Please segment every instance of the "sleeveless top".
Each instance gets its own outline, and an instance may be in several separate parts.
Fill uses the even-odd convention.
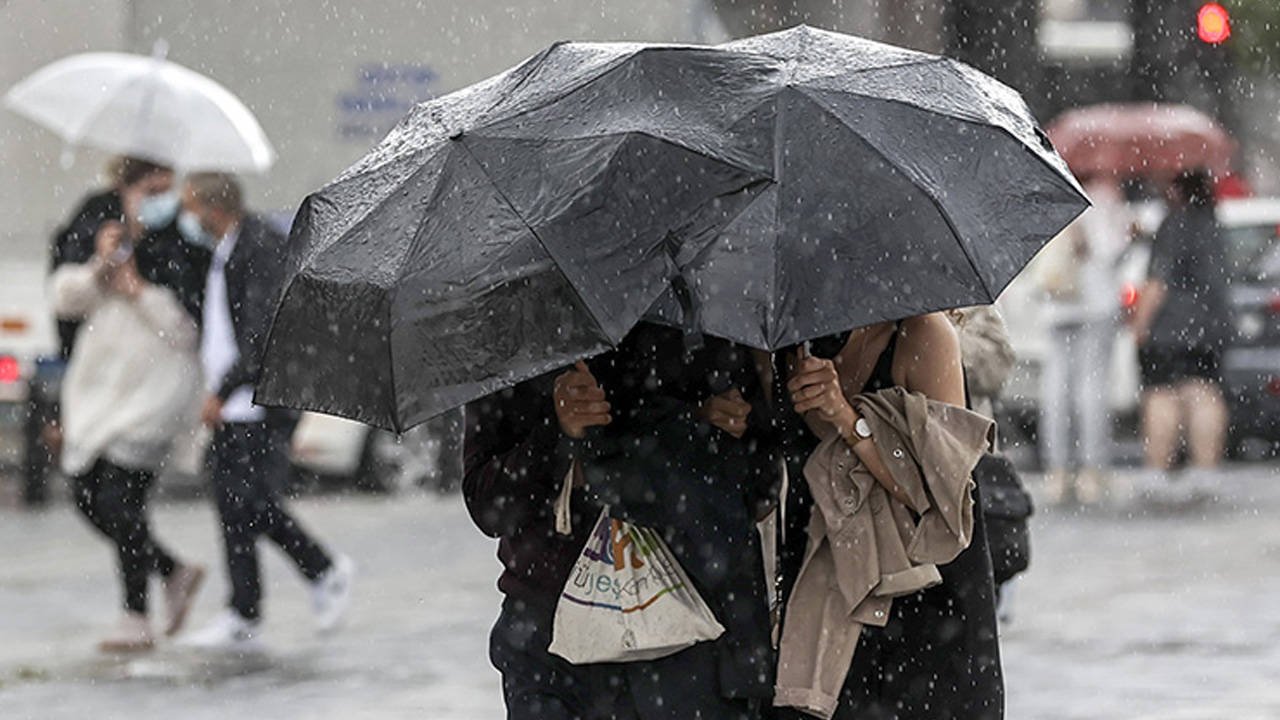
[[[895,323],[895,327],[885,348],[881,353],[871,374],[861,389],[860,393],[874,392],[892,387],[896,384],[893,378],[892,367],[900,328],[900,324]]]
[[[892,364],[901,326],[901,322],[895,322],[893,331],[886,346],[877,359],[875,367],[859,393],[874,392],[895,386],[892,374]],[[815,340],[811,344],[813,355],[820,357],[834,357],[842,351],[852,333],[850,331]]]

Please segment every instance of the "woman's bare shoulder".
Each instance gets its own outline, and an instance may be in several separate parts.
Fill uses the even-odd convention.
[[[907,348],[920,352],[926,351],[935,352],[953,350],[958,356],[959,350],[959,338],[954,326],[943,313],[930,313],[910,318],[902,322],[901,340]]]
[[[933,399],[957,405],[964,404],[964,389],[960,345],[958,335],[949,319],[944,314],[934,313],[915,317],[903,322],[901,342],[906,358],[906,367],[902,368],[900,381],[908,390],[921,393]]]

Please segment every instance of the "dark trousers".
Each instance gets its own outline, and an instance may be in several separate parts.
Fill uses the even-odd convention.
[[[551,639],[552,611],[527,606],[524,602],[508,598],[490,637],[490,660],[501,673],[508,720],[638,720],[624,672],[618,665],[604,664],[576,666],[546,651]]]
[[[667,658],[645,662],[573,665],[547,651],[552,636],[554,608],[536,606],[508,596],[490,637],[490,660],[501,673],[508,720],[759,720],[762,716],[756,702],[722,698],[717,691],[717,666],[712,648],[706,642]]]
[[[77,507],[90,523],[116,546],[123,586],[125,610],[146,614],[149,576],[154,572],[167,577],[177,565],[173,557],[151,536],[146,508],[147,494],[154,480],[152,472],[126,469],[101,459],[87,472],[72,479],[72,483]]]
[[[288,461],[285,452],[286,433],[265,423],[226,423],[215,432],[211,449],[211,480],[223,531],[227,566],[231,588],[230,606],[245,618],[257,619],[262,592],[256,543],[259,536],[265,535],[293,560],[304,577],[311,581],[318,578],[332,565],[329,556],[300,526],[283,506],[278,489],[286,474]]]

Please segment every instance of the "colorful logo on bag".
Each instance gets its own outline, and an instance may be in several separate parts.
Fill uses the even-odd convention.
[[[627,564],[627,556],[630,555],[630,565],[634,570],[645,567],[644,557],[652,554],[653,550],[638,533],[634,533],[629,525],[617,519],[610,519],[608,523],[598,523],[590,542],[584,547],[583,554],[596,561],[612,564],[615,570],[622,570]]]
[[[648,559],[657,551],[654,545],[643,531],[623,521],[603,518],[596,526],[586,545],[563,594],[564,598],[578,604],[629,613],[643,610],[659,598],[684,587],[679,578],[670,575]]]
[[[620,570],[627,567],[627,555],[631,555],[631,568],[638,570],[644,567],[643,555],[649,555],[654,551],[637,534],[631,532],[631,527],[621,520],[615,520],[611,518],[608,524],[602,523],[596,524],[593,541],[581,551],[592,560],[612,564],[614,570]]]

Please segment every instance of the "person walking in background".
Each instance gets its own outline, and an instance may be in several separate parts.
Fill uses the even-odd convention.
[[[1178,175],[1170,189],[1171,210],[1155,235],[1147,280],[1141,291],[1131,324],[1138,343],[1144,393],[1143,430],[1147,469],[1162,475],[1172,468],[1185,432],[1193,473],[1188,476],[1193,490],[1219,463],[1223,454],[1228,418],[1227,409],[1220,386],[1220,362],[1230,332],[1227,263],[1223,234],[1216,220],[1212,184],[1208,171],[1196,170]]]
[[[86,264],[95,256],[97,231],[107,222],[123,222],[125,233],[122,243],[133,253],[135,267],[145,281],[171,289],[188,312],[196,316],[208,255],[207,251],[186,246],[176,228],[177,196],[173,190],[174,174],[170,168],[140,158],[121,156],[113,159],[106,168],[107,187],[86,197],[69,220],[54,236],[50,248],[50,274],[56,273],[62,266]],[[44,366],[41,371],[44,381],[34,384],[29,409],[33,421],[41,423],[31,437],[38,437],[47,450],[49,460],[60,456],[64,437],[57,398],[46,397],[43,392],[45,385],[55,385],[62,368]],[[56,317],[61,361],[70,361],[83,316],[72,317]],[[38,501],[44,498],[43,459],[33,452],[29,457],[29,498]]]
[[[258,645],[262,594],[256,542],[264,534],[287,554],[310,584],[312,604],[320,632],[335,630],[348,608],[354,569],[350,558],[330,555],[299,524],[284,507],[277,488],[287,473],[286,443],[293,422],[252,402],[252,390],[282,275],[284,239],[259,218],[245,213],[240,186],[232,176],[205,172],[188,177],[183,195],[182,231],[193,243],[214,248],[206,280],[200,354],[208,393],[201,412],[203,423],[214,431],[209,461],[211,481],[221,522],[231,591],[228,608],[188,640],[195,646],[245,648]]]
[[[132,228],[110,219],[98,227],[95,253],[83,263],[62,262],[52,277],[53,302],[58,319],[81,323],[62,391],[63,470],[71,478],[76,505],[89,522],[116,545],[124,591],[124,614],[117,628],[99,643],[105,652],[134,652],[152,649],[155,639],[148,617],[148,579],[153,573],[162,576],[167,604],[164,632],[171,636],[181,628],[205,574],[201,567],[179,561],[151,535],[146,504],[148,492],[178,433],[187,428],[198,397],[199,370],[196,359],[197,330],[194,318],[179,302],[174,290],[147,281],[140,273],[132,239],[137,237],[145,194],[136,187],[125,192],[123,206]]]
[[[81,264],[89,261],[96,254],[95,239],[100,227],[108,220],[122,220],[121,191],[153,170],[166,170],[147,161],[125,157],[114,157],[103,171],[108,186],[86,196],[66,224],[59,228],[53,239],[50,250],[50,273],[54,272],[65,263]],[[57,318],[60,356],[66,361],[70,358],[79,324],[77,320]]]
[[[1119,187],[1108,178],[1094,178],[1085,184],[1094,205],[1046,248],[1038,262],[1040,284],[1045,293],[1049,343],[1043,358],[1039,439],[1046,468],[1047,498],[1052,504],[1066,501],[1072,493],[1079,502],[1092,505],[1103,499],[1111,452],[1109,400],[1111,353],[1116,334],[1120,292],[1116,263],[1127,245],[1129,225]]]

